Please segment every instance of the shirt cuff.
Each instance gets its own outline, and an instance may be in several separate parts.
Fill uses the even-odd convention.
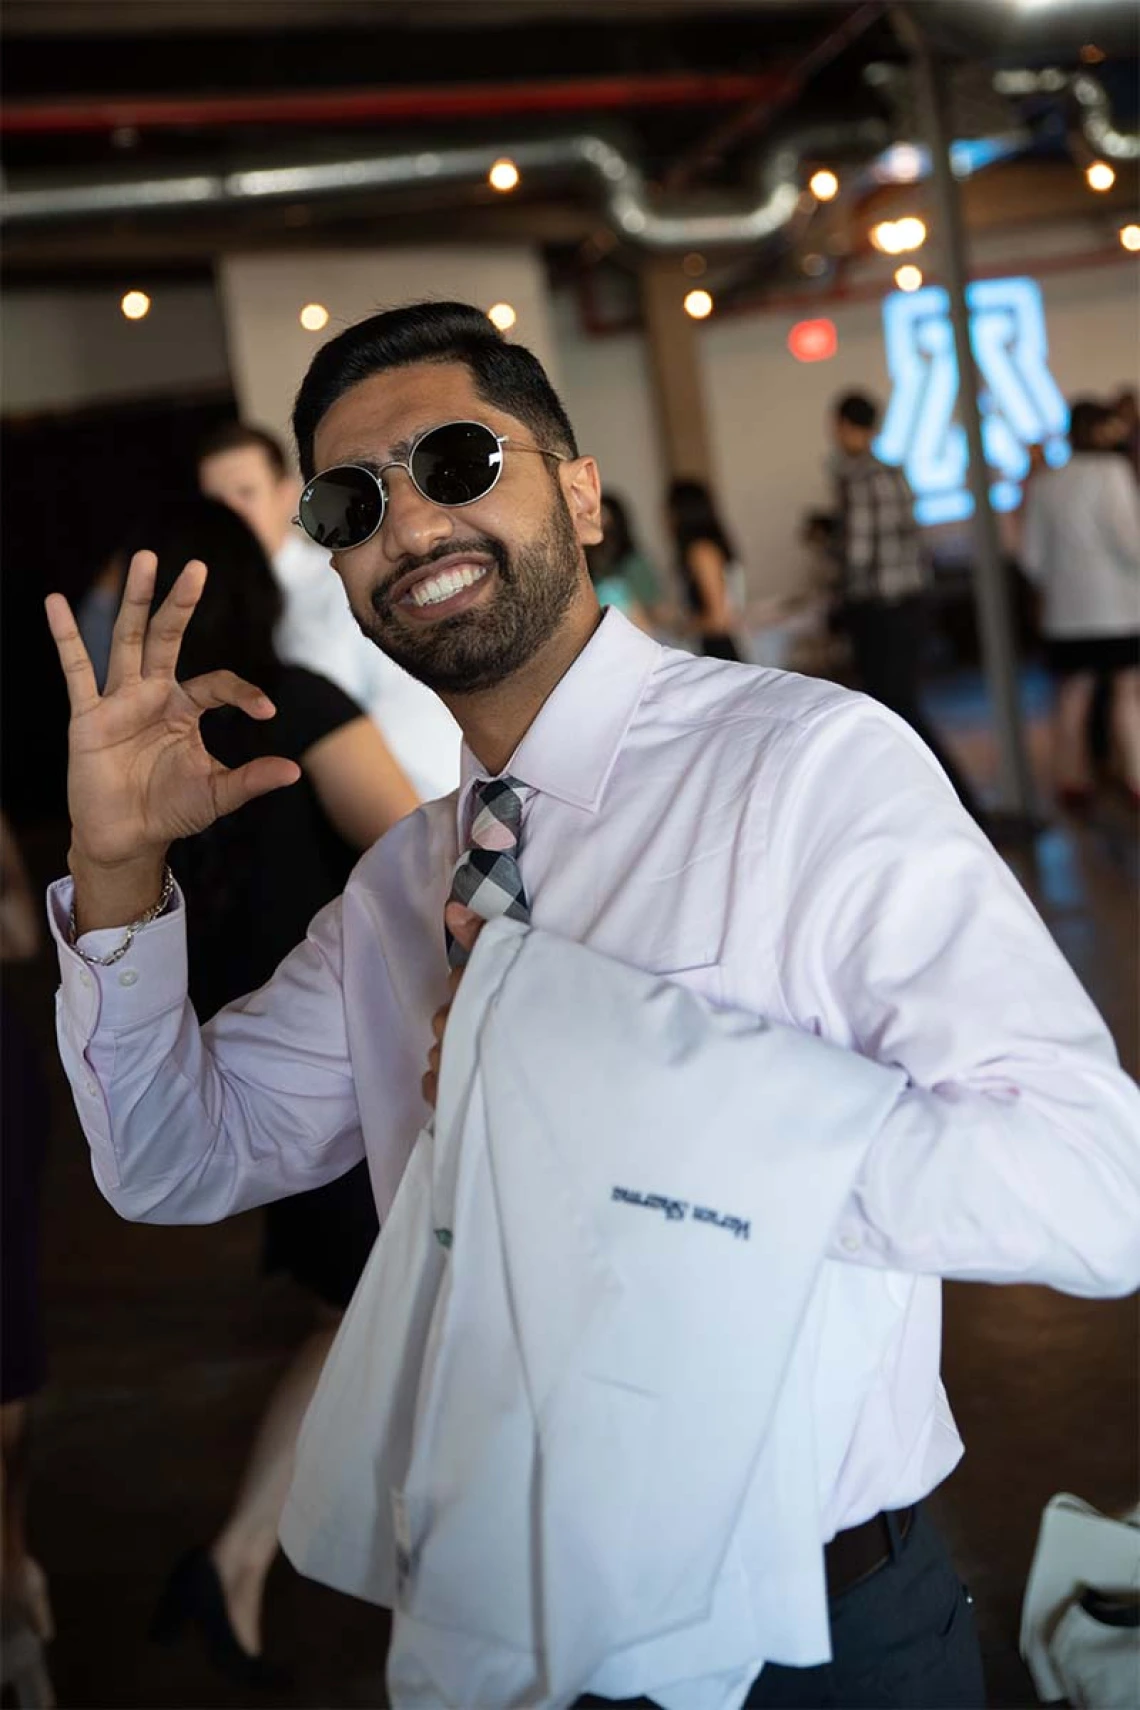
[[[75,884],[69,876],[54,883],[47,892],[48,925],[58,948],[62,1004],[80,1039],[86,1042],[99,1030],[117,1033],[144,1023],[184,1003],[187,993],[187,968],[184,900],[176,884],[167,911],[158,919],[137,930],[128,952],[110,967],[87,963],[70,942],[70,914]],[[108,956],[124,941],[126,926],[97,929],[82,934],[77,942],[91,955]]]

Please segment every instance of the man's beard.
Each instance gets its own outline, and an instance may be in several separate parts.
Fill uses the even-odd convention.
[[[499,583],[490,602],[421,627],[400,620],[383,587],[372,592],[370,613],[357,618],[365,634],[393,661],[437,693],[466,694],[495,687],[526,665],[555,633],[574,596],[581,574],[581,550],[560,489],[542,531],[513,553],[492,536],[476,535],[444,543],[429,557],[402,563],[387,585],[440,559],[468,552],[490,561]]]

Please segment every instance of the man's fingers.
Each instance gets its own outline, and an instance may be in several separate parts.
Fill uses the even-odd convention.
[[[53,593],[44,601],[47,619],[65,677],[72,715],[79,715],[98,703],[100,699],[93,668],[68,601],[61,595]]]
[[[422,1078],[421,1083],[422,1094],[426,1103],[434,1110],[437,1099],[437,1075],[427,1071]]]
[[[106,686],[109,693],[124,684],[137,679],[141,672],[144,643],[148,625],[157,569],[157,558],[152,551],[139,551],[132,557],[120,606],[113,632]]]
[[[187,563],[146,630],[141,666],[144,676],[174,676],[183,636],[198,603],[206,581],[206,566],[201,560],[192,560]]]
[[[220,767],[214,779],[214,802],[218,818],[231,813],[249,801],[275,790],[296,783],[301,775],[301,769],[296,763],[283,757],[261,757],[229,772]]]
[[[450,1005],[439,1008],[433,1015],[431,1025],[433,1036],[437,1041],[443,1038],[450,1010]]]
[[[190,680],[182,685],[184,692],[202,712],[223,706],[237,707],[256,719],[266,719],[275,715],[274,703],[257,687],[228,670],[219,670]]]
[[[445,925],[455,939],[470,953],[486,920],[472,909],[458,902],[449,902],[445,908]]]

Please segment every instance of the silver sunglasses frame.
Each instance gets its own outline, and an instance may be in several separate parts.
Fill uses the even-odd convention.
[[[504,446],[511,445],[513,450],[526,451],[564,461],[570,460],[566,454],[539,447],[518,444],[508,435],[497,434],[484,423],[466,418],[433,425],[420,433],[411,444],[407,460],[391,460],[375,470],[357,463],[344,463],[331,466],[313,476],[302,491],[299,505],[303,505],[313,486],[324,477],[342,470],[359,471],[375,482],[380,498],[380,516],[370,532],[350,546],[329,549],[333,551],[349,551],[365,544],[379,531],[385,519],[389,503],[389,495],[383,477],[391,469],[401,469],[405,471],[417,493],[427,502],[449,510],[462,508],[486,498],[497,485],[504,468]],[[493,478],[485,491],[472,499],[445,505],[423,491],[415,477],[412,462],[420,445],[432,434],[453,427],[479,427],[496,441],[498,448],[498,462]],[[305,527],[299,510],[292,520],[315,544],[324,546]]]

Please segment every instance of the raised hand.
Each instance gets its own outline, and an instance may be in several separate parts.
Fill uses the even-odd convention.
[[[262,757],[231,771],[212,758],[201,741],[200,716],[212,707],[235,706],[258,720],[274,716],[274,705],[258,688],[223,670],[180,684],[175,675],[182,638],[203,590],[207,567],[196,560],[187,564],[154,617],[150,615],[157,563],[153,552],[139,552],[132,559],[113,638],[107,682],[102,696],[68,602],[56,593],[46,599],[47,618],[67,681],[70,702],[68,799],[72,825],[71,867],[76,879],[76,900],[80,929],[127,923],[154,902],[167,849],[172,840],[198,832],[255,797],[298,780],[300,767],[283,757]]]

